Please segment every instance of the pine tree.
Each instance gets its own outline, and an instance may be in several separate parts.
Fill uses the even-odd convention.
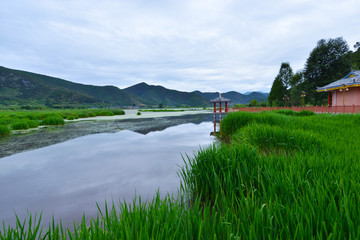
[[[274,81],[268,98],[270,105],[275,106],[280,106],[284,105],[283,103],[283,99],[288,92],[288,89],[291,85],[291,79],[293,75],[293,73],[289,63],[282,63],[279,72]]]

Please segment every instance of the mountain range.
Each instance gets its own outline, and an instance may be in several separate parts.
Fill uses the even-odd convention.
[[[165,106],[210,106],[210,100],[218,97],[218,93],[214,92],[204,92],[198,91],[190,92],[186,92],[168,89],[162,86],[149,85],[143,82],[124,89],[120,89],[114,86],[98,86],[81,84],[54,77],[18,70],[0,67],[0,105],[6,106],[17,105],[36,105],[45,105],[51,107],[68,107],[91,106],[95,107],[118,106],[157,106],[161,103]],[[233,91],[222,93],[223,97],[231,99],[233,104],[239,103],[246,104],[255,99],[258,101],[266,101],[268,94],[266,93],[253,92],[247,95]]]

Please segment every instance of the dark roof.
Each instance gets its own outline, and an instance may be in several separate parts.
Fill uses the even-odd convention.
[[[231,102],[231,100],[226,98],[221,97],[217,97],[219,98],[216,98],[210,101],[213,102]]]
[[[319,87],[315,90],[319,92],[325,91],[329,91],[334,90],[345,87],[359,87],[360,85],[360,71],[357,71],[353,70],[343,78],[334,82],[329,84],[322,87]]]

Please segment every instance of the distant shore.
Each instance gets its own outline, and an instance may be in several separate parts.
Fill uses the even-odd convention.
[[[151,112],[147,111],[141,112],[141,115],[137,115],[138,110],[132,109],[128,110],[123,110],[125,111],[125,115],[103,116],[92,117],[86,118],[80,118],[72,120],[64,120],[67,122],[85,121],[102,120],[115,120],[136,119],[151,118],[170,117],[174,117],[178,116],[189,115],[202,114],[211,113],[211,111],[209,110],[187,110],[183,111],[155,112]]]

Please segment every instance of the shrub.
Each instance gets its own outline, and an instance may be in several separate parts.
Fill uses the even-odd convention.
[[[137,112],[137,115],[141,115],[141,112]]]
[[[303,110],[297,113],[298,116],[310,116],[315,115],[315,113],[311,111],[307,110]]]
[[[98,116],[114,116],[114,113],[108,110],[99,110],[101,111],[97,111],[96,114]]]
[[[41,125],[62,125],[64,124],[64,120],[62,118],[58,117],[47,117],[49,118],[44,118],[46,119],[42,120]]]
[[[10,131],[10,130],[7,126],[3,125],[0,125],[0,136],[5,136],[9,135]]]
[[[116,115],[125,115],[125,112],[123,110],[119,109],[116,109],[112,110],[113,114]]]

